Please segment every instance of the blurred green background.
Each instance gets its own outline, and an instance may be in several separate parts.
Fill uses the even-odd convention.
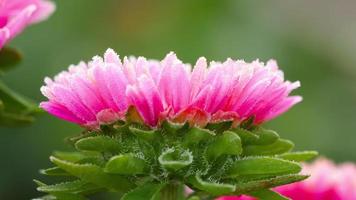
[[[45,76],[52,76],[64,69],[70,64],[89,59],[96,54],[102,55],[108,47],[114,48],[120,55],[141,55],[151,58],[161,59],[171,50],[175,51],[181,60],[193,63],[200,56],[205,56],[210,60],[223,60],[228,57],[244,59],[250,61],[256,58],[266,61],[270,58],[276,58],[280,66],[285,72],[286,78],[293,81],[300,80],[303,86],[294,93],[304,96],[304,101],[285,114],[266,125],[276,130],[285,138],[291,139],[299,150],[312,149],[339,162],[348,160],[356,161],[356,55],[356,1],[310,0],[291,1],[279,0],[262,1],[252,0],[241,1],[233,0],[210,1],[206,0],[149,1],[129,0],[77,0],[73,1],[57,1],[57,11],[49,20],[29,28],[9,45],[20,49],[25,56],[20,66],[6,75],[3,79],[10,87],[39,102],[44,99],[39,91]],[[32,178],[47,179],[38,174],[38,169],[50,166],[48,159],[53,150],[65,150],[69,148],[63,141],[65,137],[78,133],[81,129],[76,126],[45,114],[38,118],[34,124],[28,127],[12,129],[8,128],[0,128],[0,200],[16,200],[29,199],[40,195],[35,189]]]

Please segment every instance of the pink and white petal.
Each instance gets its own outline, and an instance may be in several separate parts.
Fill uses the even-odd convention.
[[[57,103],[49,101],[47,102],[42,102],[40,103],[40,107],[49,113],[61,119],[75,123],[79,124],[83,124],[85,122],[79,118],[70,111],[64,106],[58,103]]]

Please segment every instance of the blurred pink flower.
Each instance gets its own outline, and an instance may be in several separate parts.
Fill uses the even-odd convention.
[[[351,163],[344,163],[336,166],[333,162],[328,160],[324,158],[320,158],[313,163],[304,165],[302,173],[305,174],[311,174],[311,177],[304,181],[283,186],[275,188],[275,190],[285,196],[290,198],[294,200],[356,200],[356,165]],[[236,197],[231,196],[229,197],[221,197],[217,200],[254,200],[254,198],[242,195],[244,196]]]
[[[8,42],[20,33],[27,26],[33,23],[41,21],[45,19],[55,10],[55,6],[52,2],[45,0],[0,0],[0,49]]]
[[[151,60],[141,57],[125,57],[122,62],[116,53],[109,48],[103,58],[97,56],[89,63],[82,62],[76,66],[70,66],[68,71],[62,72],[53,79],[45,78],[46,86],[41,87],[41,91],[50,101],[40,103],[41,107],[50,113],[60,118],[89,127],[96,127],[101,123],[109,123],[119,119],[124,119],[124,115],[130,105],[134,106],[141,116],[146,124],[152,127],[157,126],[162,120],[167,119],[176,122],[189,122],[203,127],[207,122],[226,120],[233,120],[237,123],[254,116],[256,124],[269,120],[281,114],[297,103],[301,101],[301,96],[289,96],[290,92],[299,86],[299,82],[284,81],[283,72],[279,70],[275,61],[271,60],[265,65],[258,61],[247,63],[243,61],[228,59],[224,62],[211,62],[209,68],[205,58],[199,58],[192,70],[190,65],[182,63],[174,53],[170,53],[161,61]]]

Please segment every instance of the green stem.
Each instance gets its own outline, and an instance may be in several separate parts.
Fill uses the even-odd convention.
[[[181,198],[183,194],[184,190],[180,184],[176,183],[168,183],[161,191],[161,200],[177,200],[181,199]]]

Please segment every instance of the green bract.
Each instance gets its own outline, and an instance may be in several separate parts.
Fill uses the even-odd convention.
[[[291,141],[281,139],[276,132],[258,127],[240,128],[232,128],[230,122],[223,122],[215,124],[208,124],[205,128],[191,127],[187,124],[176,124],[166,121],[158,129],[152,129],[133,122],[119,123],[112,125],[102,126],[100,131],[89,131],[78,137],[69,140],[78,151],[74,152],[57,152],[49,158],[55,166],[41,171],[43,175],[68,177],[70,181],[49,185],[36,181],[38,185],[37,191],[49,193],[40,199],[55,199],[59,200],[74,199],[85,199],[93,193],[110,191],[115,192],[124,200],[194,199],[195,200],[212,198],[221,195],[235,195],[248,194],[258,198],[262,196],[266,199],[286,199],[268,189],[278,186],[299,181],[308,177],[308,175],[298,175],[302,168],[297,162],[313,158],[317,153],[312,151],[298,152],[290,152],[294,145]],[[184,186],[189,186],[194,192],[189,195],[184,193]]]

